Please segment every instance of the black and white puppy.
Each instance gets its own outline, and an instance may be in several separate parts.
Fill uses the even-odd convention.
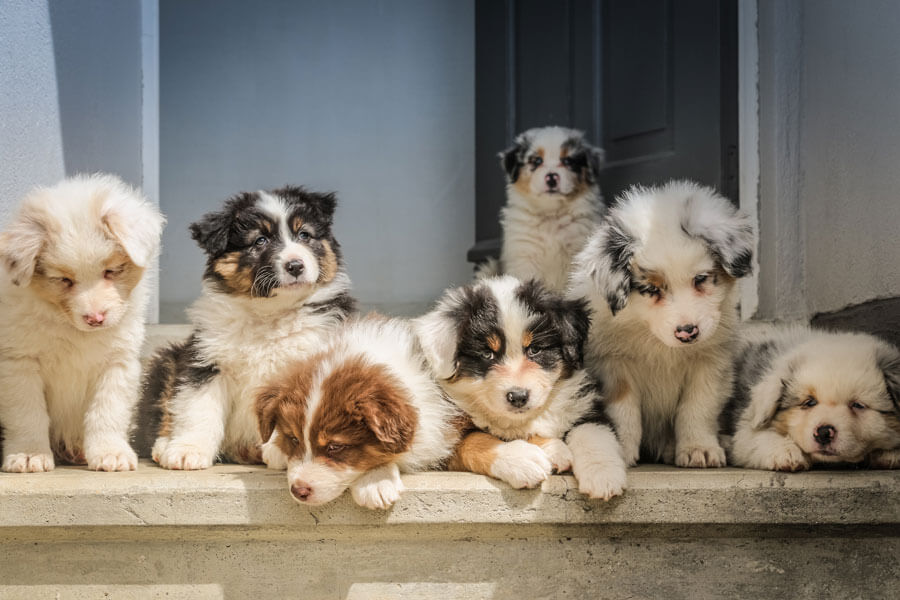
[[[588,144],[582,132],[560,127],[532,128],[519,135],[513,146],[500,154],[501,162],[507,181],[507,203],[501,212],[503,235],[500,266],[490,265],[484,273],[493,275],[498,271],[526,280],[533,278],[541,280],[552,290],[560,293],[565,291],[573,257],[580,250],[602,214],[603,204],[597,179],[603,162],[603,151]]]
[[[333,194],[312,193],[297,186],[238,195],[228,200],[222,210],[208,214],[190,227],[191,234],[207,255],[202,295],[187,312],[195,329],[189,340],[161,351],[154,358],[145,381],[144,404],[158,407],[158,434],[151,455],[161,466],[172,469],[200,469],[210,467],[218,455],[234,461],[246,463],[262,462],[261,442],[255,408],[256,389],[281,374],[286,365],[320,351],[356,306],[349,293],[350,281],[343,269],[339,246],[331,231],[336,200]]]
[[[604,412],[600,386],[582,367],[583,347],[590,324],[584,300],[565,300],[533,279],[524,283],[510,276],[482,279],[468,286],[447,291],[434,310],[414,322],[423,350],[440,384],[455,403],[470,416],[473,426],[461,441],[449,465],[451,469],[471,471],[500,479],[517,488],[538,486],[555,469],[558,473],[572,469],[582,493],[605,500],[623,493],[626,482],[626,468],[619,442]]]
[[[593,322],[586,352],[588,368],[608,386],[607,408],[622,442],[627,463],[632,466],[641,457],[685,467],[724,467],[727,458],[718,441],[718,417],[732,390],[737,314],[737,279],[749,274],[755,239],[749,219],[713,190],[688,182],[672,182],[659,188],[633,188],[624,194],[606,216],[576,260],[570,293],[574,297],[588,297],[593,311]]]
[[[877,468],[900,468],[900,351],[890,344],[867,334],[820,331],[803,326],[785,327],[746,327],[737,360],[737,375],[734,393],[723,414],[722,423],[731,462],[737,466],[784,471],[806,470],[816,463],[864,463]]]

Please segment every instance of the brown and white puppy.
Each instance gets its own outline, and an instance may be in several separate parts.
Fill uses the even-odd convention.
[[[731,392],[737,319],[737,279],[749,274],[755,240],[749,219],[715,191],[690,182],[677,181],[653,188],[634,187],[623,195],[603,220],[575,261],[570,292],[573,298],[589,298],[593,320],[586,352],[588,369],[603,381],[608,391],[607,411],[615,424],[629,465],[635,464],[640,457],[684,467],[722,467],[727,459],[718,441],[718,417]]]
[[[829,332],[796,326],[747,328],[738,355],[735,391],[722,417],[723,432],[728,434],[729,457],[733,464],[744,467],[785,471],[805,470],[817,463],[864,463],[877,468],[900,468],[900,351],[888,343],[867,334]]]
[[[297,502],[314,507],[339,497],[348,486],[356,503],[371,509],[387,509],[398,500],[403,488],[400,472],[420,471],[441,466],[450,454],[459,436],[453,421],[459,414],[431,377],[409,325],[401,320],[372,316],[346,324],[329,348],[303,361],[292,364],[257,396],[256,406],[261,438],[270,440],[263,449],[269,468],[286,468],[290,492]]]
[[[436,377],[452,400],[470,417],[475,429],[462,440],[449,467],[489,475],[518,488],[538,486],[555,469],[558,473],[572,469],[582,493],[606,500],[623,492],[626,481],[625,465],[618,440],[604,411],[600,385],[582,368],[583,346],[590,322],[582,300],[565,300],[534,280],[524,283],[510,276],[479,280],[468,286],[448,291],[433,311],[415,321],[417,332]]]
[[[513,146],[500,154],[501,162],[507,181],[507,202],[501,213],[503,239],[500,263],[487,265],[481,272],[486,276],[504,273],[526,280],[534,278],[544,282],[552,291],[565,292],[573,257],[582,247],[603,213],[603,201],[599,188],[598,179],[603,160],[603,151],[588,144],[582,132],[560,127],[542,127],[528,130],[518,136]]]
[[[277,190],[241,193],[226,202],[223,209],[209,214],[190,226],[191,234],[207,255],[202,295],[187,311],[195,330],[188,340],[160,351],[152,361],[145,379],[142,407],[146,412],[142,420],[148,433],[156,435],[151,457],[166,469],[207,469],[219,456],[236,462],[253,463],[263,460],[255,410],[255,389],[282,373],[287,364],[320,351],[356,306],[349,294],[350,281],[343,268],[339,246],[331,231],[336,197],[289,186]]]
[[[139,350],[144,336],[145,310],[149,294],[144,274],[157,255],[164,218],[141,194],[112,175],[75,176],[51,187],[34,189],[23,201],[19,212],[0,236],[0,371],[0,422],[5,430],[2,470],[13,472],[32,472],[53,470],[56,460],[86,465],[93,470],[117,471],[135,469],[138,460],[128,441],[140,380]]]

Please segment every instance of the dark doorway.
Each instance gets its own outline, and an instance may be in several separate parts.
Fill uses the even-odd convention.
[[[584,130],[591,142],[605,148],[607,161],[600,183],[607,204],[632,184],[657,184],[673,178],[689,178],[713,187],[738,203],[737,109],[737,0],[554,0],[480,0],[476,4],[476,245],[469,251],[469,259],[476,262],[498,254],[501,230],[497,215],[505,200],[505,183],[497,155],[521,131],[535,126],[562,125]]]

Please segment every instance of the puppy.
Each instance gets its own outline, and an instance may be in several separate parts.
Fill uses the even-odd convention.
[[[723,432],[730,435],[729,456],[734,465],[745,467],[785,471],[805,470],[815,463],[866,463],[877,468],[900,468],[900,350],[876,337],[859,333],[836,333],[812,330],[806,327],[748,329],[738,354],[735,390],[722,417]]]
[[[336,340],[323,352],[289,367],[258,395],[256,405],[261,438],[269,440],[263,451],[268,467],[287,468],[288,486],[294,499],[305,505],[320,505],[335,499],[348,487],[356,503],[371,509],[387,509],[398,499],[403,489],[399,472],[417,471],[443,465],[459,438],[452,422],[457,412],[431,377],[408,323],[397,319],[368,317],[350,323],[336,335]]]
[[[143,405],[152,409],[145,421],[159,432],[152,449],[152,459],[168,469],[202,469],[211,466],[218,455],[243,464],[262,461],[253,390],[281,373],[288,363],[320,351],[354,308],[354,301],[349,294],[350,281],[343,269],[339,245],[331,233],[336,200],[333,195],[313,193],[294,186],[275,190],[239,194],[228,201],[222,210],[208,214],[189,227],[192,235],[207,255],[202,294],[187,312],[195,330],[188,340],[157,353],[145,379]]]
[[[447,393],[470,417],[475,429],[462,440],[450,464],[450,469],[471,471],[496,477],[517,488],[538,486],[554,469],[559,472],[572,469],[582,493],[605,500],[623,493],[626,481],[622,450],[603,408],[599,385],[582,369],[583,346],[590,324],[583,300],[565,300],[534,280],[524,283],[510,276],[477,281],[472,285],[447,292],[433,311],[415,321],[416,329],[434,373]]]
[[[598,184],[599,173],[603,162],[603,151],[587,144],[581,132],[560,127],[545,127],[528,130],[517,137],[513,146],[500,154],[501,162],[507,181],[507,203],[501,212],[503,235],[500,265],[490,264],[483,269],[483,275],[495,275],[501,271],[524,280],[535,278],[541,280],[552,290],[560,293],[565,291],[573,257],[583,246],[589,234],[600,219],[603,203]]]
[[[157,254],[164,218],[140,193],[112,175],[75,176],[50,187],[36,189],[26,196],[17,215],[0,237],[0,259],[5,271],[0,277],[0,422],[5,430],[2,470],[12,472],[36,472],[53,470],[56,460],[86,465],[93,470],[116,471],[136,469],[137,458],[128,441],[140,380],[139,350],[143,337],[148,291],[144,275]]]
[[[717,439],[717,420],[732,388],[737,296],[736,279],[750,273],[754,238],[750,220],[712,190],[689,182],[672,182],[659,188],[631,188],[605,217],[575,261],[570,292],[573,297],[588,297],[593,311],[593,322],[586,352],[588,367],[609,387],[607,408],[622,442],[627,463],[634,465],[643,451],[643,458],[688,467],[723,467],[727,459]]]

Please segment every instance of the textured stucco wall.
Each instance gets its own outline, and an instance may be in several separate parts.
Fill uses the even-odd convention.
[[[400,304],[429,302],[446,286],[472,276],[464,256],[474,237],[474,2],[389,0],[376,2],[196,1],[162,0],[160,7],[161,204],[169,219],[161,265],[163,320],[183,319],[181,309],[199,293],[203,258],[187,232],[187,225],[237,191],[277,187],[288,182],[339,193],[336,230],[357,294],[364,302],[396,309]]]
[[[895,39],[900,24],[900,4],[889,1],[820,1],[788,2],[761,0],[759,4],[760,185],[760,280],[758,317],[786,319],[803,318],[819,312],[836,310],[877,298],[900,296],[900,237],[897,233],[900,216],[900,97],[900,48]]]

